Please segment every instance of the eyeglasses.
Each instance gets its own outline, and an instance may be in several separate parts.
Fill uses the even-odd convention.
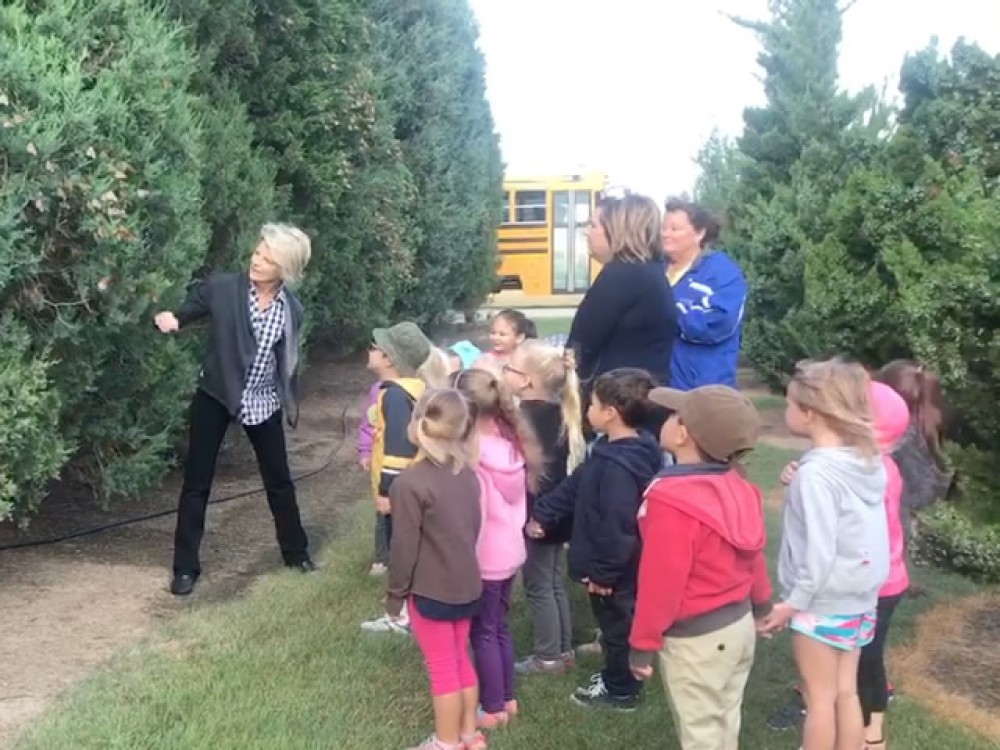
[[[526,378],[529,376],[526,372],[517,369],[508,364],[504,364],[501,370],[505,373],[511,373]]]

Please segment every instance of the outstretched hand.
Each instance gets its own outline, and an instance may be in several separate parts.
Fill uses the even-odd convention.
[[[179,322],[174,314],[168,311],[164,311],[155,316],[154,321],[158,329],[163,333],[171,333],[179,330]]]

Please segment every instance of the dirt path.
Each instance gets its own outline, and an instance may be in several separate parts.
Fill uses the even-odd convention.
[[[205,572],[194,595],[181,601],[167,593],[174,515],[54,545],[0,552],[0,749],[11,746],[16,735],[61,692],[118,651],[137,642],[155,626],[189,609],[236,596],[261,574],[280,569],[281,563],[263,493],[259,493],[210,507],[202,556]],[[357,405],[369,378],[361,363],[318,359],[309,370],[299,429],[288,433],[291,465],[296,476],[330,465],[298,484],[299,502],[314,553],[335,533],[341,512],[365,492],[366,479],[354,462],[354,433],[357,423]],[[0,544],[44,538],[175,507],[180,478],[174,473],[160,491],[105,513],[79,493],[66,492],[49,502],[26,536],[0,525]],[[255,489],[260,485],[252,453],[241,431],[231,429],[219,467],[214,498]],[[348,439],[342,440],[345,420]]]

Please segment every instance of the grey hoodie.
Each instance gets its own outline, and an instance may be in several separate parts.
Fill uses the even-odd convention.
[[[797,610],[820,615],[857,615],[876,608],[879,590],[888,575],[890,562],[888,530],[884,502],[887,480],[884,464],[879,458],[865,460],[853,448],[814,448],[804,455],[787,491],[778,572],[784,600]]]

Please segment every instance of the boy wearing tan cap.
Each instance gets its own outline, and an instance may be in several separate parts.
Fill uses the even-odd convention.
[[[649,399],[672,413],[660,432],[661,447],[675,456],[676,464],[665,469],[648,489],[639,512],[639,528],[643,543],[639,572],[637,604],[630,636],[632,674],[639,680],[652,676],[654,658],[658,652],[661,677],[668,695],[683,750],[737,750],[743,692],[753,661],[756,636],[755,619],[770,610],[771,588],[764,555],[766,536],[761,494],[746,478],[737,461],[754,447],[760,427],[759,417],[750,400],[727,386],[705,386],[686,392],[663,388],[653,389]]]

